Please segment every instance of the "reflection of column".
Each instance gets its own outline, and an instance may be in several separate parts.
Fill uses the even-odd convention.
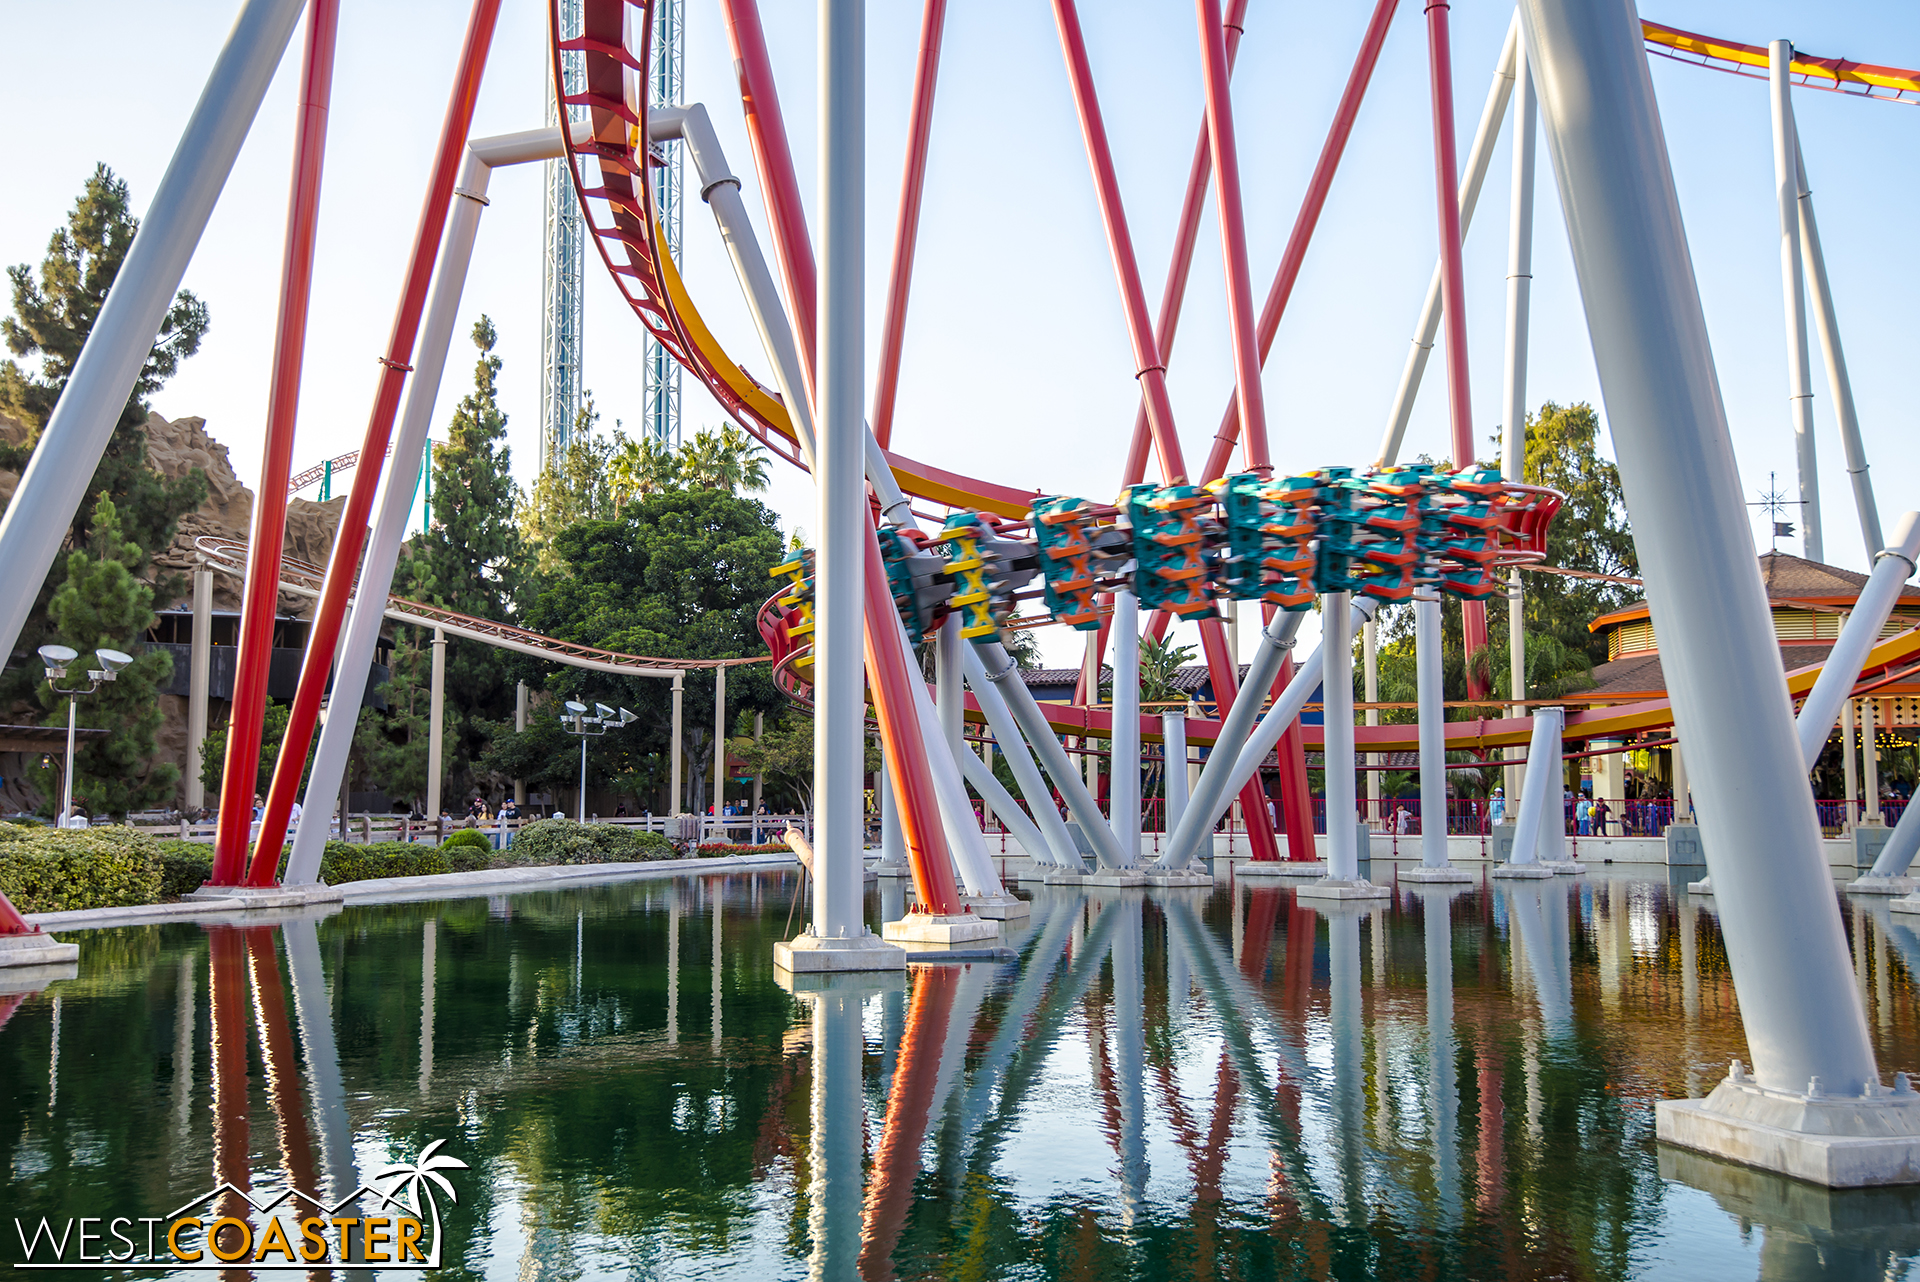
[[[319,1182],[308,1119],[299,1090],[299,1074],[276,953],[274,930],[257,926],[246,931],[249,972],[269,1101],[275,1116],[284,1174],[290,1186],[316,1196]]]
[[[1449,903],[1455,891],[1444,886],[1422,887],[1416,892],[1423,901],[1428,1035],[1429,1098],[1434,1140],[1434,1180],[1443,1227],[1457,1224],[1461,1213],[1458,1163],[1456,1053],[1453,1025],[1452,938]]]
[[[1605,919],[1596,922],[1596,941],[1599,983],[1603,1004],[1609,1014],[1617,1016],[1620,1010],[1623,966],[1630,965],[1630,944],[1626,930],[1626,893],[1624,882],[1614,881],[1606,884]]]
[[[1345,1223],[1352,1229],[1363,1225],[1367,1214],[1362,1142],[1364,1119],[1364,1054],[1361,1010],[1359,910],[1342,905],[1326,909],[1329,925],[1330,996],[1329,1015],[1332,1037],[1333,1069],[1332,1091],[1334,1127],[1339,1147],[1338,1161],[1342,1173],[1341,1192]]]
[[[1510,919],[1519,932],[1532,979],[1544,1031],[1549,1040],[1568,1036],[1572,1030],[1572,1004],[1569,938],[1566,926],[1566,884],[1557,880],[1505,886]],[[1618,964],[1616,960],[1615,1002],[1618,998]]]
[[[1144,956],[1142,916],[1144,897],[1135,892],[1109,910],[1122,914],[1114,933],[1113,960],[1115,1023],[1115,1069],[1120,1107],[1121,1224],[1130,1229],[1144,1212],[1149,1168],[1145,1150]]]
[[[679,1042],[678,1021],[678,986],[680,919],[680,884],[675,880],[668,883],[668,948],[666,1034],[668,1044],[677,1046]],[[801,893],[796,886],[795,895]]]
[[[434,1012],[436,989],[437,919],[430,917],[423,923],[422,988],[418,1088],[422,1096],[426,1094],[430,1085],[433,1067],[434,1028]]]
[[[57,991],[52,998],[52,1019],[49,1061],[49,1090],[46,1110],[49,1117],[53,1115],[57,1104],[59,1048],[62,1008],[62,997]]]
[[[862,1154],[864,1135],[862,1000],[860,989],[835,987],[807,995],[814,1004],[811,1110],[809,1217],[809,1279],[854,1279],[862,1243]]]
[[[281,928],[300,1035],[313,1116],[317,1119],[321,1154],[328,1176],[327,1194],[334,1202],[344,1198],[359,1186],[353,1149],[353,1131],[345,1103],[330,1002],[319,951],[315,921],[311,917],[288,920]]]
[[[722,993],[723,971],[723,921],[722,898],[723,882],[717,879],[711,887],[711,1007],[710,1011],[711,1045],[716,1052],[721,1049],[723,1034],[723,1012]]]
[[[930,1121],[959,974],[953,967],[927,965],[916,972],[909,1019],[899,1046],[898,1066],[886,1094],[887,1109],[874,1160],[873,1177],[865,1201],[859,1271],[864,1278],[893,1276],[891,1257],[912,1202],[913,1183],[920,1168],[919,1155]]]
[[[181,957],[176,992],[176,1022],[171,1091],[175,1125],[176,1147],[185,1143],[189,1133],[191,1099],[195,1060],[195,1034],[197,1022],[195,1003],[194,958],[190,955]]]
[[[1890,1029],[1892,1020],[1892,1003],[1890,967],[1886,934],[1878,913],[1870,918],[1872,931],[1874,983],[1876,1002],[1876,1020],[1883,1031]]]
[[[1232,885],[1231,911],[1232,921],[1231,933],[1232,955],[1235,966],[1239,967],[1244,947],[1244,907],[1248,891],[1246,882],[1236,879]]]
[[[245,947],[240,930],[220,925],[209,930],[210,1001],[212,1021],[212,1106],[214,1126],[214,1181],[231,1185],[243,1192],[250,1190],[247,1023],[246,1004]],[[246,1200],[232,1193],[223,1195],[215,1210],[222,1216],[240,1216],[247,1212]]]

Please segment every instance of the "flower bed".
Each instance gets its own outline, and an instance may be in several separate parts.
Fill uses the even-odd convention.
[[[791,853],[791,849],[783,842],[755,844],[722,843],[702,844],[697,847],[697,854],[702,857],[722,857],[736,855],[776,853]]]

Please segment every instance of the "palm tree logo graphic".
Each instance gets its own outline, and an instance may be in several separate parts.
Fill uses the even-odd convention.
[[[378,1193],[387,1205],[405,1205],[414,1217],[430,1219],[432,1227],[432,1244],[427,1268],[439,1268],[441,1260],[442,1229],[440,1211],[434,1189],[444,1192],[450,1203],[457,1203],[457,1194],[451,1182],[439,1172],[450,1170],[468,1170],[468,1164],[458,1158],[439,1152],[445,1139],[434,1141],[418,1153],[413,1162],[390,1165],[377,1172],[367,1186]],[[394,1181],[383,1190],[378,1185],[387,1179]],[[426,1216],[422,1216],[422,1203],[426,1207]]]

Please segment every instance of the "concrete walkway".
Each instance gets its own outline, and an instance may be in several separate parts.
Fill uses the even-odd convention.
[[[798,866],[792,854],[764,854],[654,861],[510,868],[422,876],[373,879],[344,884],[340,888],[345,904],[382,904],[468,897],[693,874],[745,871]],[[238,898],[231,900],[212,899],[24,915],[27,921],[44,929],[66,931],[178,921],[230,922],[238,912],[250,922],[270,923],[276,914],[307,912],[314,908],[333,910],[329,901],[288,909],[260,909]]]

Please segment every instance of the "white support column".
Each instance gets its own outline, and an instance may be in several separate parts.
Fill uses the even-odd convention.
[[[775,946],[775,968],[789,971],[894,969],[904,967],[904,952],[868,932],[863,916],[864,590],[866,546],[864,385],[865,11],[863,0],[820,0],[818,8],[820,261],[818,311],[819,331],[816,520],[820,541],[816,563],[814,912],[811,932]],[[858,1050],[858,1002],[850,1014],[854,1050]]]
[[[1824,553],[1815,438],[1813,434],[1808,333],[1800,239],[1799,186],[1796,133],[1792,121],[1789,69],[1793,53],[1790,41],[1778,40],[1770,42],[1770,96],[1776,190],[1780,232],[1780,257],[1788,347],[1789,407],[1796,451],[1804,549],[1807,559],[1824,563]]]
[[[1850,697],[1845,700],[1841,717],[1844,790],[1846,797],[1846,824],[1849,831],[1859,822],[1860,812],[1858,802],[1860,797],[1856,745],[1856,701]]]
[[[1502,479],[1525,483],[1526,407],[1536,155],[1537,95],[1523,40],[1516,59],[1513,156],[1504,369]],[[1524,586],[1520,569],[1511,570],[1507,596],[1512,717],[1526,716]],[[1504,770],[1504,787],[1511,804],[1516,804],[1525,780],[1523,767],[1511,765]],[[1520,750],[1509,748],[1506,756],[1517,761]]]
[[[1423,868],[1447,867],[1447,785],[1441,649],[1442,606],[1437,593],[1421,594],[1414,597],[1420,789],[1421,813],[1421,856]]]
[[[1027,741],[1018,734],[1013,715],[1001,693],[1001,686],[988,678],[980,657],[971,645],[962,654],[968,680],[977,702],[1001,741],[1001,749],[1022,795],[1027,799],[1033,818],[1046,842],[1045,848],[1029,852],[1036,860],[1046,860],[1074,873],[1086,870],[1040,770],[1027,749]],[[1059,742],[1048,732],[1047,741],[1056,752],[1060,752]],[[1006,675],[1009,681],[1019,680],[1016,667]]]
[[[1559,757],[1560,729],[1555,708],[1541,708],[1533,718],[1534,728],[1528,751],[1530,765],[1526,788],[1521,796],[1513,846],[1509,862],[1494,868],[1494,876],[1552,876],[1552,871],[1541,866],[1545,831],[1548,825],[1559,822],[1562,809],[1562,786],[1557,773],[1548,762]]]
[[[758,816],[763,799],[763,772],[756,770],[753,777],[751,804],[751,813]],[[764,713],[756,711],[754,718],[754,740],[757,745],[762,740],[764,732]],[[756,821],[756,843],[760,840]]]
[[[964,733],[964,700],[962,647],[967,644],[960,635],[961,619],[958,613],[948,615],[934,637],[935,694],[939,725],[949,753],[957,762],[959,753],[965,750]]]
[[[1139,645],[1137,599],[1132,592],[1122,588],[1114,593],[1112,635],[1114,648],[1110,780],[1110,822],[1126,863],[1130,867],[1138,863],[1141,838],[1140,790]]]
[[[1870,478],[1834,304],[1796,126],[1793,131],[1798,197],[1801,251],[1805,272],[1812,287],[1813,315],[1821,346],[1846,462],[1867,554],[1871,557],[1885,544]],[[1788,124],[1792,125],[1790,100]]]
[[[990,737],[983,737],[980,742],[978,755],[988,777],[994,777],[993,759],[994,753],[994,743]],[[982,832],[988,832],[994,827],[996,808],[982,798]],[[962,751],[971,751],[962,742]]]
[[[1164,782],[1165,805],[1163,819],[1163,831],[1169,835],[1176,830],[1186,810],[1190,794],[1189,769],[1187,765],[1186,714],[1184,710],[1170,709],[1162,712],[1162,723],[1165,759]]]
[[[1323,594],[1321,664],[1323,679],[1325,788],[1327,821],[1327,873],[1324,878],[1303,883],[1295,894],[1308,898],[1351,899],[1390,897],[1392,892],[1386,886],[1374,886],[1359,876],[1359,826],[1355,803],[1355,756],[1352,684],[1354,603],[1347,592]]]
[[[516,682],[515,733],[525,733],[529,709],[527,685],[523,682]],[[525,780],[516,778],[513,782],[513,796],[516,807],[524,809],[526,802]]]
[[[1879,768],[1878,732],[1876,723],[1877,701],[1869,696],[1860,700],[1861,724],[1862,788],[1864,799],[1865,823],[1879,825],[1884,823],[1879,794]]]
[[[429,821],[437,821],[441,813],[444,756],[443,743],[445,666],[446,639],[443,630],[435,627],[432,642],[429,736],[427,774],[427,809]],[[331,806],[332,797],[322,794],[309,800],[320,803],[302,808],[321,816],[327,814]],[[358,704],[339,705],[337,692],[335,706],[344,708],[345,714],[336,719],[351,727]],[[315,824],[317,829],[324,820],[317,818]],[[327,721],[332,722],[337,718],[330,716]]]
[[[0,523],[0,560],[14,589],[0,593],[0,657],[11,654],[37,593],[16,585],[39,585],[51,568],[145,362],[304,7],[303,0],[246,0],[215,62],[110,293],[102,307]]]
[[[1799,1094],[1814,1079],[1853,1107],[1878,1073],[1838,914],[1808,907],[1832,902],[1832,886],[1780,669],[1779,651],[1752,547],[1744,499],[1638,22],[1630,5],[1591,5],[1572,0],[1520,0],[1598,372],[1662,653],[1678,734],[1688,744],[1723,935],[1760,1087]],[[1660,1135],[1698,1137],[1683,1100],[1658,1105]],[[1712,1099],[1695,1108],[1737,1126]],[[1745,1083],[1729,1080],[1719,1091],[1745,1092]]]
[[[722,822],[724,809],[725,769],[727,746],[725,709],[726,705],[726,666],[715,666],[715,706],[713,774],[714,779],[712,802],[716,825]],[[864,806],[862,832],[864,837]],[[724,835],[720,840],[732,840]]]
[[[1368,617],[1362,627],[1363,685],[1365,701],[1370,704],[1379,702],[1377,635],[1377,621]],[[1367,818],[1370,824],[1378,824],[1383,819],[1382,804],[1382,770],[1371,768],[1366,771]],[[1377,708],[1369,707],[1364,713],[1364,722],[1369,727],[1380,726],[1380,714]],[[1367,753],[1362,760],[1368,767],[1377,767],[1386,763],[1385,754]]]
[[[1082,670],[1082,679],[1087,707],[1099,703],[1099,679],[1100,671],[1097,632],[1087,632],[1085,636]],[[1092,736],[1082,736],[1080,746],[1083,750],[1081,764],[1088,790],[1097,812],[1100,796],[1100,771],[1099,760],[1092,750],[1094,742]]]
[[[677,671],[672,678],[671,693],[670,764],[670,816],[681,815],[684,802],[682,768],[683,701],[684,692],[683,674]]]
[[[190,644],[190,672],[184,808],[190,812],[203,809],[205,801],[205,789],[202,781],[203,749],[207,731],[210,691],[212,572],[203,566],[194,570],[192,582],[192,614]]]
[[[1851,611],[1844,616],[1841,629],[1815,683],[1804,702],[1796,723],[1804,764],[1811,771],[1830,735],[1842,701],[1851,692],[1869,655],[1920,558],[1920,512],[1906,512],[1896,526],[1894,545],[1878,552],[1867,584],[1862,588]]]

